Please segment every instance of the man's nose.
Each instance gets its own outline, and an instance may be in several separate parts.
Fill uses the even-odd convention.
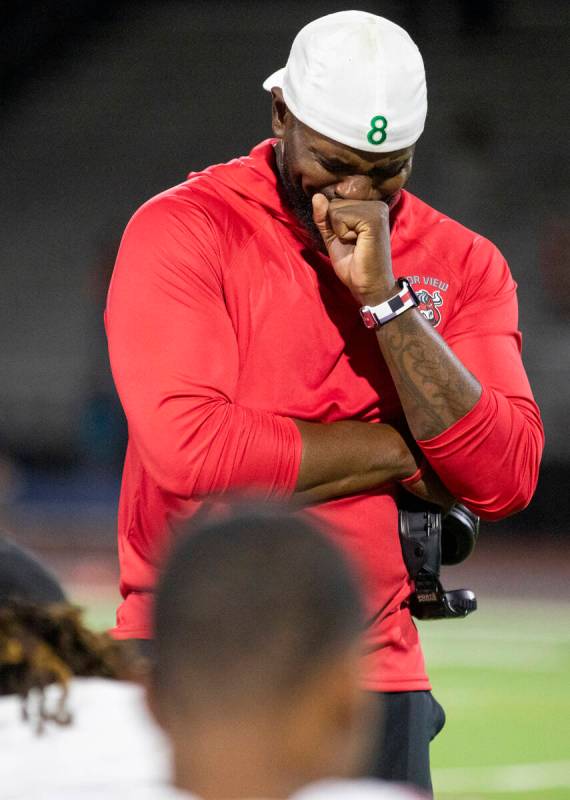
[[[380,194],[374,187],[371,179],[363,175],[348,176],[334,185],[334,190],[336,198],[355,200],[379,200]]]

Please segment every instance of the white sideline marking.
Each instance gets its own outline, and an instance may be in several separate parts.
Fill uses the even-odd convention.
[[[481,667],[504,670],[555,673],[565,670],[568,659],[565,651],[556,646],[525,641],[515,645],[486,639],[482,637],[474,641],[462,638],[458,641],[443,638],[425,637],[423,640],[424,652],[430,667],[463,667],[477,668]]]
[[[500,671],[556,674],[563,671],[563,666],[554,659],[549,659],[542,654],[525,656],[521,654],[510,655],[481,651],[470,654],[457,651],[450,653],[438,653],[425,646],[424,650],[429,669],[440,668],[450,669],[454,667],[476,669],[486,668]]]
[[[476,793],[532,791],[570,787],[570,760],[562,761],[525,764],[502,765],[493,767],[462,768],[458,767],[434,769],[432,775],[436,792],[472,792]]]
[[[570,641],[570,635],[562,631],[550,634],[544,633],[522,633],[502,630],[463,629],[455,628],[431,630],[427,633],[423,626],[419,629],[427,641],[435,641],[452,639],[470,641],[495,641],[508,643],[565,645]]]

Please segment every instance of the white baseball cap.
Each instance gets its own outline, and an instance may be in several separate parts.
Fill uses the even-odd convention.
[[[271,74],[262,85],[267,91],[280,86],[287,107],[301,122],[333,140],[364,151],[384,153],[402,149],[416,142],[423,131],[427,112],[427,93],[423,60],[417,47],[404,29],[384,18],[367,12],[351,10],[331,14],[312,21],[299,31],[293,42],[286,66]]]

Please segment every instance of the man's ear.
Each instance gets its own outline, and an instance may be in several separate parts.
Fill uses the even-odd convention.
[[[325,680],[328,704],[326,723],[329,727],[328,737],[330,742],[337,742],[337,748],[334,760],[338,774],[348,777],[366,773],[376,740],[377,722],[377,704],[372,701],[372,696],[361,688],[362,672],[362,649],[360,643],[356,647],[332,664],[328,676]]]
[[[283,138],[286,126],[286,118],[288,113],[288,109],[283,98],[282,90],[278,87],[273,87],[271,91],[272,95],[272,128],[274,135],[278,138]]]
[[[352,650],[331,658],[306,679],[303,686],[298,688],[295,703],[290,701],[281,726],[287,745],[288,756],[303,774],[313,780],[334,776],[339,777],[350,777],[364,773],[362,766],[367,764],[367,751],[372,735],[372,721],[367,713],[368,707],[368,695],[361,689],[362,667],[362,648],[360,642]]]
[[[160,701],[153,677],[152,672],[149,672],[145,677],[143,682],[145,690],[145,696],[147,708],[148,708],[152,717],[163,730],[167,730],[167,723],[166,714]]]

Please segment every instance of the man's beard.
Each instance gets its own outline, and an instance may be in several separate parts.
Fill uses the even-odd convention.
[[[303,191],[302,187],[294,182],[283,147],[279,152],[276,148],[276,160],[282,188],[285,200],[301,224],[309,234],[315,248],[326,254],[327,250],[321,235],[313,219],[312,199]],[[391,210],[397,205],[402,192],[398,190],[394,194],[381,198]]]
[[[313,219],[312,199],[306,195],[301,186],[294,183],[285,154],[283,154],[281,158],[277,157],[277,161],[284,195],[286,201],[301,224],[306,229],[310,236],[315,248],[326,252],[323,240],[319,231]]]

